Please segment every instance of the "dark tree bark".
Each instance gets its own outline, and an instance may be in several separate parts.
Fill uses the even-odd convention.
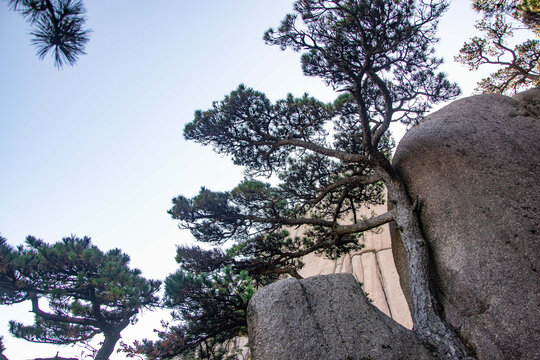
[[[95,360],[108,360],[114,349],[117,342],[120,338],[120,331],[115,331],[110,333],[106,332],[104,341],[101,347],[96,355]]]

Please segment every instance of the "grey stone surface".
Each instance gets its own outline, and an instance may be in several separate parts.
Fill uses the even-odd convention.
[[[336,273],[352,273],[358,281],[363,283],[362,287],[365,292],[369,294],[369,298],[378,309],[408,329],[412,329],[412,320],[408,305],[403,293],[399,278],[395,269],[393,257],[389,256],[391,249],[391,240],[388,225],[384,225],[376,230],[363,233],[361,242],[365,245],[362,249],[348,253],[337,259],[328,259],[313,253],[307,255],[302,258],[305,266],[299,270],[299,274],[303,277]],[[386,205],[377,205],[375,206],[363,206],[357,209],[357,215],[369,217],[386,212]],[[292,236],[300,236],[306,230],[302,227],[290,229]]]
[[[540,89],[534,89],[514,98],[498,95],[480,95],[458,100],[429,116],[420,124],[409,131],[398,145],[393,164],[403,176],[412,195],[421,201],[421,220],[430,245],[437,294],[444,309],[444,317],[458,332],[479,359],[540,359],[540,171]],[[394,256],[402,278],[406,277],[403,265],[406,261],[394,236]]]
[[[248,328],[250,348],[254,360],[314,360],[318,359],[333,360],[364,360],[433,359],[431,353],[425,348],[411,331],[406,329],[375,308],[366,298],[359,285],[352,274],[333,274],[312,277],[301,280],[291,278],[283,280],[265,287],[256,292],[248,305]]]

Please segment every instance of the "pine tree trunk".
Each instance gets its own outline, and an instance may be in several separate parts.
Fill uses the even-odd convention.
[[[120,331],[113,331],[104,333],[105,337],[104,341],[96,356],[94,360],[108,360],[114,349],[117,342],[120,338]]]
[[[417,204],[412,202],[403,182],[397,178],[390,179],[387,173],[385,181],[388,191],[388,200],[393,203],[394,219],[400,232],[402,241],[407,255],[410,287],[412,303],[413,330],[420,339],[442,355],[449,359],[469,359],[462,343],[453,330],[441,318],[438,313],[435,299],[430,285],[428,264],[429,256],[427,244],[422,232],[417,212]]]

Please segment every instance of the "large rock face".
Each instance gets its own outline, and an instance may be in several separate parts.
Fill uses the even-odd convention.
[[[411,331],[401,326],[377,309],[367,300],[354,276],[350,274],[333,274],[313,277],[301,280],[291,278],[283,280],[260,289],[251,300],[248,307],[248,323],[250,348],[254,360],[308,360],[319,359],[332,360],[403,359],[434,359],[430,352],[425,348]]]
[[[412,195],[421,201],[421,220],[431,247],[436,291],[444,310],[444,317],[458,332],[479,359],[540,359],[540,230],[539,226],[540,190],[540,89],[534,89],[513,99],[502,95],[487,95],[475,96],[456,101],[430,116],[423,122],[409,131],[399,144],[393,161],[395,166],[403,176]],[[398,269],[404,279],[403,265],[406,261],[394,242],[393,246]]]
[[[391,240],[388,225],[384,225],[374,232],[365,232],[362,236],[362,242],[365,246],[359,251],[354,251],[335,260],[323,258],[313,253],[306,256],[301,260],[306,264],[299,272],[303,277],[336,273],[351,273],[362,284],[362,288],[374,305],[384,313],[405,327],[412,330],[412,321],[408,305],[400,285],[399,277],[394,262],[391,246]],[[373,214],[382,214],[387,210],[385,205],[369,206],[371,207],[361,207],[358,211],[359,216],[373,216]],[[301,236],[303,228],[295,230],[291,229],[291,234]]]

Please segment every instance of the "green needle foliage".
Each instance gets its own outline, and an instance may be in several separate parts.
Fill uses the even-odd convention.
[[[165,324],[163,331],[156,331],[159,337],[159,341],[150,341],[146,339],[131,346],[123,345],[123,351],[130,356],[144,354],[150,359],[163,359],[174,358],[181,354],[187,359],[225,359],[232,355],[226,344],[230,339],[247,334],[246,323],[246,311],[248,303],[255,291],[252,280],[246,270],[234,272],[231,266],[224,266],[217,270],[207,272],[187,271],[182,262],[181,269],[166,278],[164,304],[170,308],[174,308],[173,319],[179,321],[180,325],[172,326]]]
[[[540,2],[536,0],[473,0],[472,4],[474,9],[482,14],[483,18],[474,26],[483,33],[484,37],[474,37],[468,42],[464,44],[455,60],[468,66],[470,70],[475,70],[484,65],[494,65],[500,69],[478,83],[477,91],[491,93],[515,93],[523,89],[540,85],[540,41],[536,39],[530,39],[514,46],[510,44],[515,32],[519,30],[528,31],[532,37],[539,34],[540,28]]]
[[[3,353],[6,349],[3,343],[3,338],[4,337],[0,336],[0,360],[6,360],[6,358],[3,354]]]
[[[32,342],[58,344],[68,344],[88,341],[97,334],[104,334],[104,342],[95,355],[95,359],[107,360],[113,350],[122,330],[130,324],[136,322],[136,316],[141,309],[157,306],[159,301],[156,294],[160,287],[160,282],[143,278],[139,269],[129,269],[129,256],[116,249],[104,253],[91,243],[89,237],[79,238],[72,235],[52,245],[31,236],[27,237],[25,247],[21,246],[15,249],[9,246],[4,238],[0,238],[0,303],[6,305],[30,300],[35,317],[34,325],[27,325],[14,321],[10,321],[10,332],[15,336]]]
[[[231,266],[226,266],[219,272],[193,274],[184,270],[180,270],[174,274],[170,275],[165,281],[165,305],[174,308],[173,319],[186,322],[185,333],[185,346],[189,349],[194,349],[198,352],[212,351],[212,347],[208,345],[210,340],[220,344],[233,337],[247,334],[245,321],[247,305],[254,292],[251,280],[246,271],[241,271],[237,274],[233,272]]]
[[[51,51],[54,61],[54,65],[59,68],[63,67],[65,64],[74,65],[80,56],[85,54],[85,47],[89,40],[90,31],[85,28],[86,19],[85,15],[86,11],[82,1],[78,0],[7,0],[11,9],[19,13],[29,22],[33,29],[30,34],[32,35],[31,43],[35,46],[38,56],[41,60]]]
[[[223,247],[206,250],[196,247],[179,247],[177,257],[182,271],[166,280],[167,305],[175,309],[178,320],[184,322],[179,339],[189,337],[199,343],[212,337],[211,347],[228,337],[240,335],[246,320],[241,317],[244,305],[242,292],[231,302],[230,283],[239,284],[237,277],[247,273],[250,279],[244,288],[261,286],[287,274],[298,278],[303,256],[315,252],[334,257],[361,247],[362,233],[396,220],[409,256],[411,286],[416,308],[413,314],[417,334],[441,354],[465,359],[464,347],[436,312],[436,300],[429,289],[428,255],[416,211],[416,206],[398,172],[393,168],[390,160],[392,144],[388,130],[391,123],[415,124],[434,103],[450,99],[459,94],[459,88],[436,70],[442,61],[434,56],[435,33],[438,20],[448,6],[447,1],[329,0],[296,0],[293,14],[286,15],[279,28],[268,30],[263,38],[268,44],[302,52],[302,69],[306,75],[319,77],[341,94],[333,104],[325,104],[307,95],[271,102],[263,93],[242,85],[206,110],[195,111],[195,119],[184,128],[184,138],[211,146],[218,153],[230,156],[235,164],[245,167],[246,178],[231,191],[217,192],[203,187],[195,197],[177,196],[169,212],[182,229],[188,229],[200,242]],[[364,217],[359,215],[359,208],[382,203],[384,185],[394,209],[376,216]],[[208,328],[218,318],[223,327]],[[266,176],[275,179],[272,184],[260,179]],[[296,230],[303,235],[291,236]],[[224,290],[225,297],[215,288]]]

